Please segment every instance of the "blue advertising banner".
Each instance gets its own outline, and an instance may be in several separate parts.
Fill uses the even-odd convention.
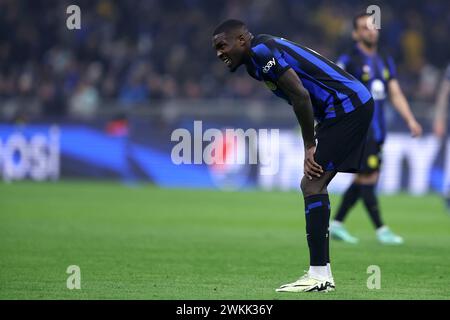
[[[22,125],[0,124],[0,173],[4,181],[28,179],[39,181],[65,178],[114,179],[128,183],[149,182],[162,187],[214,188],[234,189],[245,188],[281,189],[285,190],[298,189],[302,172],[303,150],[299,129],[283,128],[239,128],[239,121],[235,127],[226,125],[221,126],[214,122],[190,121],[185,120],[168,126],[149,121],[114,121],[107,123],[63,123],[56,125],[45,123]],[[408,133],[397,132],[388,135],[383,152],[383,168],[379,186],[380,191],[390,193],[406,190],[414,194],[421,194],[431,191],[444,191],[450,180],[450,140],[442,141],[429,134],[413,140]],[[331,192],[341,192],[351,182],[351,174],[339,174],[330,186]]]

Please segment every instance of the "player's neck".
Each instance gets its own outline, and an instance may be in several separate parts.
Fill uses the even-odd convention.
[[[250,65],[252,63],[251,60],[252,53],[251,52],[251,46],[249,46],[246,51],[246,52],[243,57],[243,64],[248,65]]]
[[[377,51],[377,47],[376,45],[372,46],[368,46],[360,42],[358,42],[357,45],[360,50],[367,55],[375,55]]]
[[[246,65],[251,63],[251,47],[253,46],[255,38],[253,35],[254,34],[249,33],[249,46],[248,46],[246,55],[244,57],[244,64],[246,64]]]
[[[244,54],[243,60],[243,64],[247,66],[247,65],[251,65],[252,64],[251,59],[251,52],[249,51],[245,56]]]

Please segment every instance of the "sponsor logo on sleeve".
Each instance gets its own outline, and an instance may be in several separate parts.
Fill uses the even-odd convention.
[[[273,66],[277,65],[276,64],[275,58],[271,58],[273,59],[271,60],[264,66],[262,70],[263,70],[263,73],[268,73],[272,67]]]

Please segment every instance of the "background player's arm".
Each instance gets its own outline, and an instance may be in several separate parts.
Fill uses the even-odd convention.
[[[448,114],[447,113],[448,103],[450,91],[450,80],[444,80],[441,86],[437,97],[435,117],[433,126],[434,132],[438,137],[442,137],[445,133],[446,129],[446,123]]]
[[[291,102],[298,121],[301,127],[305,150],[305,173],[311,180],[313,175],[320,177],[320,175],[323,171],[320,165],[315,162],[314,157],[315,149],[316,145],[314,137],[314,116],[313,109],[309,93],[304,87],[300,79],[293,69],[289,68],[278,78],[277,85],[288,97]]]
[[[420,136],[422,133],[422,128],[415,118],[411,110],[408,102],[403,93],[397,80],[393,79],[388,82],[389,95],[392,103],[395,108],[400,114],[407,124],[411,132],[412,136]]]

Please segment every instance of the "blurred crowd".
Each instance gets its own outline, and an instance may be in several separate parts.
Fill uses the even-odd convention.
[[[282,36],[309,46],[332,60],[352,47],[351,32],[353,15],[366,9],[370,2],[346,0],[337,1],[323,0],[235,0],[219,1],[197,0],[91,0],[79,1],[35,0],[31,1],[0,0],[0,108],[6,113],[14,114],[21,100],[27,101],[27,111],[59,116],[65,114],[88,115],[112,101],[124,109],[140,106],[150,107],[162,99],[238,98],[271,99],[271,94],[250,77],[229,76],[226,68],[216,57],[211,45],[211,34],[217,24],[228,17],[243,19],[254,33],[268,33]],[[377,1],[381,9],[381,42],[392,54],[397,63],[401,83],[408,97],[432,102],[440,76],[450,58],[450,47],[447,43],[450,29],[450,4],[447,0],[405,1]],[[81,30],[68,30],[66,7],[76,3],[81,9]]]

